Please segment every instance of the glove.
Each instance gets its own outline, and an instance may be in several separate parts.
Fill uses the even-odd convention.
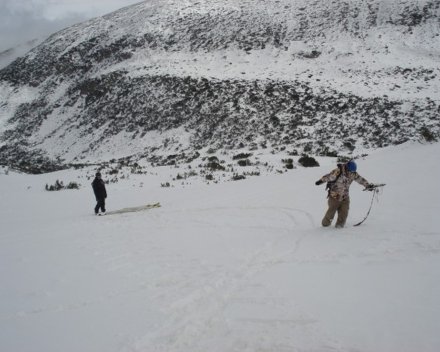
[[[320,180],[319,180],[315,182],[315,185],[319,186],[320,185],[324,182]]]
[[[370,183],[367,188],[368,191],[371,191],[375,189],[376,188],[374,184]]]

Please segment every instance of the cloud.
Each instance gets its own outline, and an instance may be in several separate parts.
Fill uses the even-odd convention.
[[[0,3],[0,52],[16,46],[24,44],[30,40],[47,36],[71,25],[85,20],[89,18],[86,14],[71,12],[66,12],[63,17],[48,19],[46,15],[47,9],[49,5],[49,1],[43,1],[3,0]]]
[[[33,0],[0,0],[0,53],[14,47],[24,45],[29,41],[38,38],[46,37],[54,33],[72,25],[89,19],[95,17],[103,15],[129,5],[139,2],[139,0]]]

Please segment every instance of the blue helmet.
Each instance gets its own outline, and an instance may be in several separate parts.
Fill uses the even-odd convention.
[[[357,170],[357,166],[355,162],[351,160],[348,163],[347,161],[346,167],[347,171],[354,172]]]

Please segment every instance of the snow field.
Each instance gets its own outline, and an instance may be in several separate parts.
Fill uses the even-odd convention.
[[[440,261],[440,234],[436,221],[440,209],[438,176],[440,143],[431,145],[407,144],[375,152],[358,163],[359,173],[371,182],[386,183],[366,222],[359,227],[351,227],[365,217],[373,195],[354,183],[351,188],[351,209],[346,229],[322,228],[320,222],[326,210],[324,186],[316,187],[314,182],[334,167],[334,160],[320,158],[321,167],[309,169],[299,167],[284,174],[255,177],[242,181],[186,187],[160,188],[160,182],[167,182],[169,168],[155,168],[156,175],[133,175],[127,180],[108,185],[107,210],[160,202],[163,207],[143,212],[97,217],[93,215],[94,197],[89,182],[80,179],[81,190],[46,192],[43,185],[59,180],[74,181],[86,171],[70,170],[35,176],[18,174],[0,169],[0,281],[0,351],[128,352],[137,351],[250,351],[328,352],[333,351],[433,352],[440,350],[440,278],[438,272]]]

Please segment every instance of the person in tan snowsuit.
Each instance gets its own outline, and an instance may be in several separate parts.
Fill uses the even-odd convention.
[[[340,228],[344,227],[349,211],[350,200],[349,195],[349,189],[352,182],[355,181],[368,189],[375,187],[364,178],[357,173],[357,166],[354,161],[350,161],[345,164],[338,164],[338,168],[327,174],[322,177],[314,184],[319,185],[328,181],[329,194],[328,195],[328,209],[322,221],[322,226],[326,227],[330,226],[337,211],[338,214],[337,221],[335,227]]]

